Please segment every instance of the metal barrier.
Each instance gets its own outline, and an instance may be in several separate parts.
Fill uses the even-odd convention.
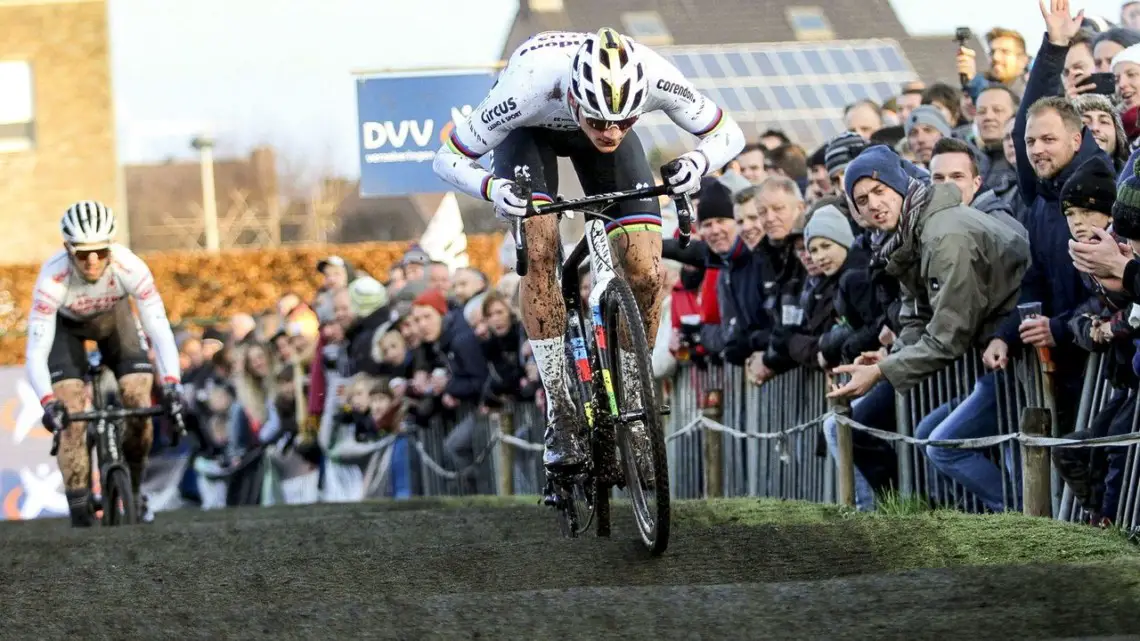
[[[1051,387],[1051,363],[1033,353],[1012,360],[1004,371],[986,372],[978,353],[972,351],[905,394],[892,394],[895,413],[889,430],[861,424],[844,409],[829,407],[826,396],[829,380],[823,372],[798,368],[757,387],[747,382],[742,368],[681,366],[663,386],[663,397],[672,410],[664,425],[673,497],[759,496],[829,503],[855,496],[839,473],[838,459],[854,460],[850,437],[829,454],[824,423],[859,432],[859,440],[894,444],[894,461],[886,487],[937,505],[970,511],[1015,510],[1072,521],[1088,519],[1049,461],[1050,448],[1128,447],[1116,522],[1133,530],[1140,526],[1140,422],[1134,412],[1130,434],[1081,440],[1061,439]],[[452,420],[434,417],[428,426],[405,434],[414,453],[411,464],[420,495],[497,494],[539,494],[545,479],[541,459],[544,418],[534,404],[517,403],[492,414],[461,412]],[[992,497],[988,507],[982,497],[940,471],[930,451],[940,452],[943,470],[958,450],[980,450],[1001,480],[1000,499]],[[1088,429],[1113,392],[1105,379],[1103,359],[1095,355],[1090,359],[1075,426]],[[383,478],[395,435],[373,445],[362,465],[365,478]],[[383,496],[386,484],[372,484],[368,496]]]

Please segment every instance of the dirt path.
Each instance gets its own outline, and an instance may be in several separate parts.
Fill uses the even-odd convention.
[[[891,572],[915,554],[906,541],[929,543],[938,532],[928,526],[884,519],[872,536],[844,522],[765,526],[681,524],[665,558],[647,559],[618,520],[614,539],[559,540],[550,514],[538,506],[433,509],[429,504],[345,505],[164,514],[153,527],[75,532],[60,520],[0,525],[0,583],[6,587],[0,608],[1,638],[213,639],[416,638],[467,639],[611,638],[714,639],[743,638],[969,638],[1034,639],[1140,633],[1140,561],[1106,561],[1084,566],[1012,566]]]

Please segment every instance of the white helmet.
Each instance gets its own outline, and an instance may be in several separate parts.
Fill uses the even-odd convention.
[[[69,207],[63,216],[60,224],[62,236],[67,243],[74,245],[101,244],[110,244],[116,230],[116,219],[111,208],[97,201],[80,201]]]
[[[632,40],[610,28],[602,28],[595,34],[588,34],[573,59],[571,77],[571,93],[585,116],[608,121],[617,121],[640,116],[648,96],[648,82],[643,65]]]

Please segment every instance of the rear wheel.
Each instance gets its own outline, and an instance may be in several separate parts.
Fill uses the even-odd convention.
[[[635,521],[643,542],[654,556],[662,554],[668,546],[670,527],[670,504],[668,471],[663,429],[651,373],[650,353],[639,308],[628,283],[620,278],[614,278],[607,287],[604,302],[606,349],[611,369],[611,379],[619,416],[616,422],[616,440],[626,478],[626,490],[633,504]],[[628,359],[631,354],[636,364],[636,374],[621,371],[623,351]]]
[[[594,508],[590,484],[592,479],[586,474],[580,474],[555,489],[559,497],[558,518],[561,531],[565,537],[574,538],[587,531],[591,524],[594,514]]]
[[[137,499],[134,495],[128,470],[121,465],[112,465],[106,469],[106,477],[101,478],[103,523],[104,526],[135,525],[138,521],[138,512]]]

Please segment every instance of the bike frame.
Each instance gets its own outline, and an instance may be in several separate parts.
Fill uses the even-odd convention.
[[[87,447],[89,451],[94,446],[99,462],[100,478],[104,478],[110,467],[114,465],[125,466],[122,457],[120,441],[120,429],[124,419],[134,417],[153,417],[164,413],[165,409],[160,406],[145,408],[105,408],[105,391],[101,384],[104,372],[103,365],[92,370],[93,411],[78,413],[69,415],[68,422],[86,421]]]

